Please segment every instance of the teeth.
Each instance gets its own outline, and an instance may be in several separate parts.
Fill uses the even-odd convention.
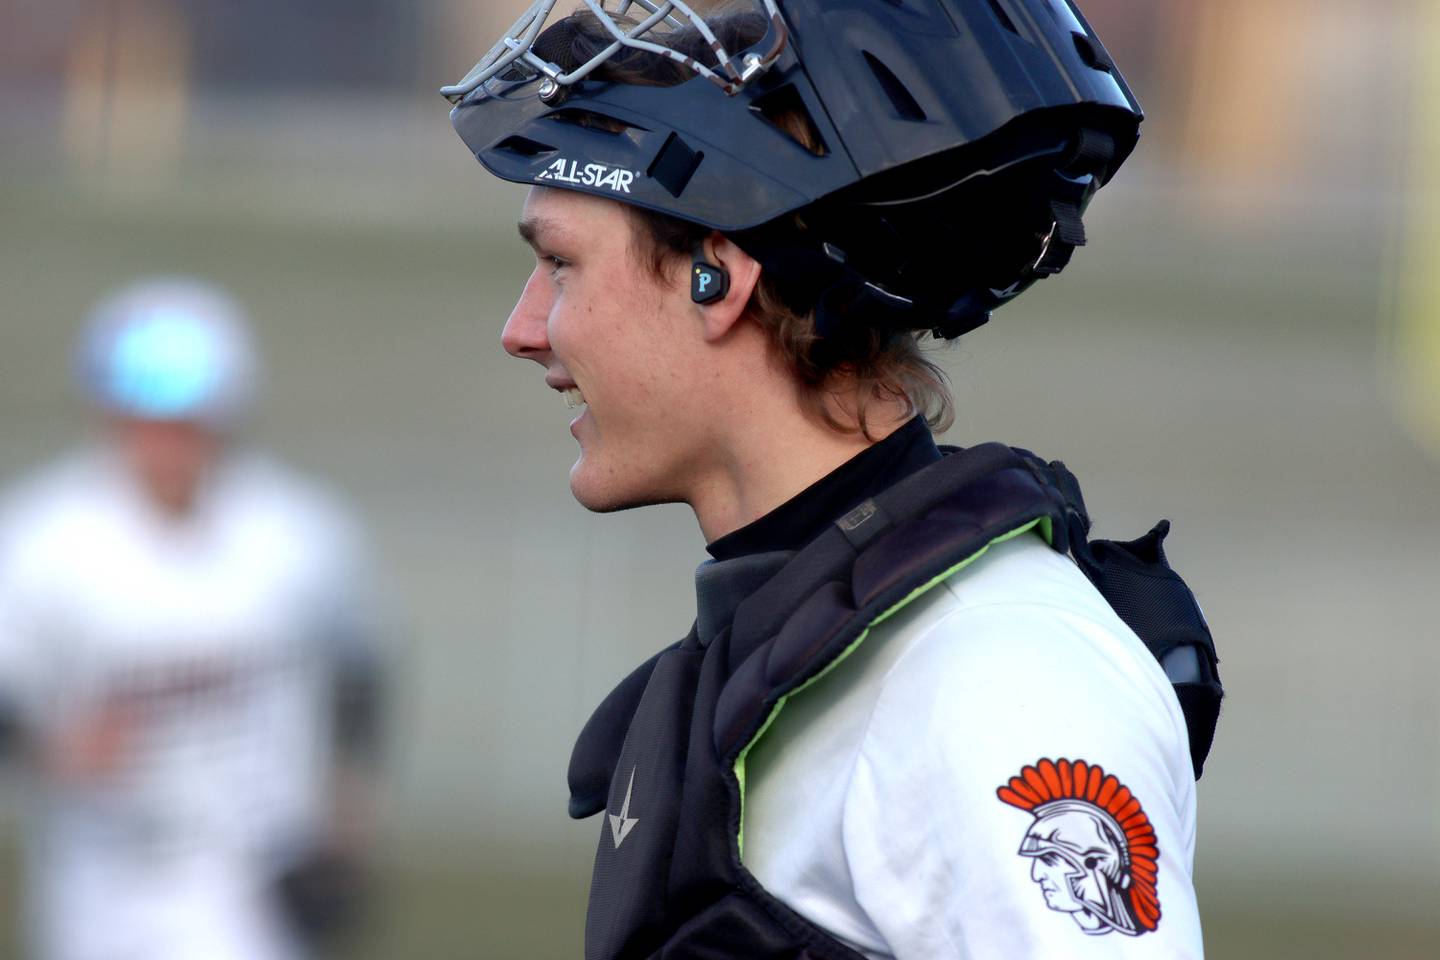
[[[578,387],[571,387],[562,392],[567,407],[572,409],[584,406],[586,402],[582,393]]]

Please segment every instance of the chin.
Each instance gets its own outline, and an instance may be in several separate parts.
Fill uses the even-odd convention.
[[[613,476],[607,477],[582,454],[570,471],[569,483],[571,492],[576,501],[587,510],[598,513],[606,513],[626,509],[629,504],[619,488],[623,487]]]
[[[602,465],[590,462],[583,453],[570,472],[570,491],[580,505],[591,512],[606,513],[663,503],[675,502],[678,498],[663,495],[656,485],[645,483],[643,477],[632,475],[626,476],[605,470]]]

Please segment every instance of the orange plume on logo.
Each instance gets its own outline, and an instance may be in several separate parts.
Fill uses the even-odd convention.
[[[1083,802],[1101,812],[1119,828],[1123,837],[1123,880],[1138,932],[1155,931],[1162,915],[1157,890],[1159,853],[1155,831],[1138,798],[1114,776],[1106,773],[1102,767],[1079,760],[1060,759],[1056,761],[1047,758],[1025,767],[996,792],[1001,801],[1042,818],[1056,805]]]

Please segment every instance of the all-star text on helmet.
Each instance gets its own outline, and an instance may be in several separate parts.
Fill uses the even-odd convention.
[[[545,28],[556,0],[538,0],[460,83],[445,88],[456,130],[483,165],[502,179],[592,193],[723,232],[779,277],[787,303],[801,311],[815,310],[821,336],[839,336],[854,324],[959,337],[1042,277],[1061,271],[1085,237],[1081,217],[1090,199],[1129,155],[1137,140],[1142,111],[1103,46],[1071,0],[749,0],[709,15],[679,0],[584,0],[585,11]],[[665,81],[611,82],[646,60]],[[597,44],[575,26],[582,14],[606,42]]]

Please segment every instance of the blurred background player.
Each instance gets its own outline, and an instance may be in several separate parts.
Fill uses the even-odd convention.
[[[259,372],[242,310],[228,295],[195,279],[163,278],[139,282],[96,306],[76,350],[78,378],[104,422],[99,439],[15,486],[0,502],[0,743],[27,772],[26,858],[30,949],[43,960],[284,960],[303,956],[354,906],[377,732],[378,657],[366,558],[354,523],[325,493],[238,441]]]

